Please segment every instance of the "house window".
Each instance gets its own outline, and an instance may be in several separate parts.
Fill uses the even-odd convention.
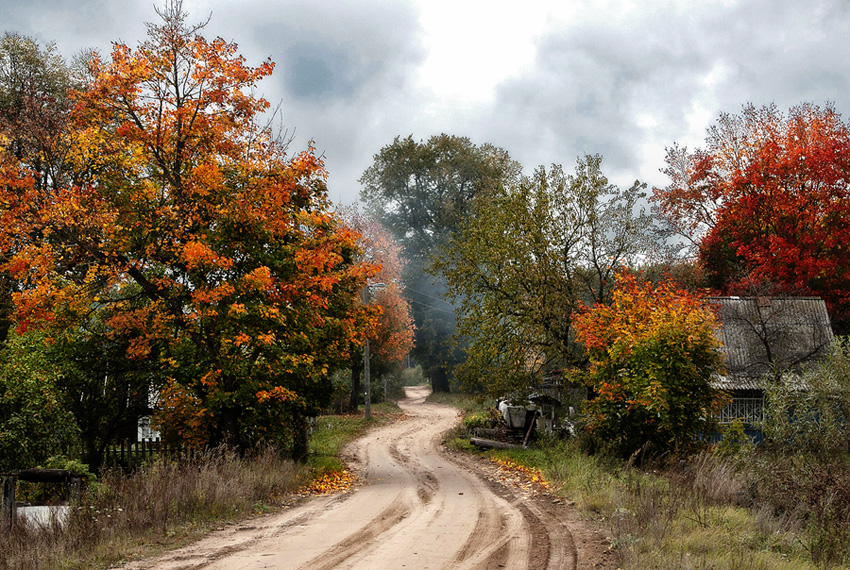
[[[739,420],[746,424],[752,424],[761,421],[763,417],[764,399],[759,397],[751,398],[733,398],[733,401],[722,409],[720,413],[719,420],[720,424],[729,424],[737,420]]]

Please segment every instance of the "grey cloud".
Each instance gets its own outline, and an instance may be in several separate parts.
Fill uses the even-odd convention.
[[[663,147],[675,142],[700,141],[711,122],[722,111],[737,112],[746,101],[759,105],[775,102],[782,109],[802,101],[831,102],[850,119],[850,78],[845,61],[847,39],[850,35],[850,4],[844,0],[748,0],[706,3],[652,2],[600,16],[608,6],[604,3],[538,37],[536,60],[500,85],[492,101],[475,106],[431,101],[427,85],[419,85],[417,73],[426,56],[416,7],[396,0],[321,3],[308,0],[183,0],[193,22],[213,16],[204,34],[236,41],[251,66],[269,57],[277,63],[274,75],[260,84],[258,91],[274,103],[282,102],[283,123],[298,134],[292,150],[302,149],[310,139],[326,157],[332,198],[347,201],[357,199],[357,178],[371,162],[373,154],[399,134],[424,138],[443,132],[471,137],[476,143],[490,142],[506,149],[528,169],[554,161],[570,166],[581,153],[603,153],[609,177],[627,180],[663,167]],[[144,22],[157,20],[152,0],[0,0],[0,19],[6,28],[47,41],[55,39],[65,57],[86,46],[108,50],[111,40],[123,39],[132,45],[145,38]]]
[[[848,5],[837,0],[808,4],[762,0],[697,12],[685,10],[647,12],[630,21],[598,22],[590,27],[567,27],[540,38],[534,70],[500,85],[494,115],[487,137],[514,152],[523,161],[571,163],[580,153],[603,153],[610,168],[625,175],[646,167],[639,143],[653,142],[660,147],[694,135],[688,119],[693,110],[706,106],[714,119],[721,111],[738,112],[747,101],[759,105],[774,102],[782,108],[804,101],[835,101],[838,110],[850,115],[850,93],[844,57],[846,38],[850,37]],[[642,113],[656,119],[656,125],[641,123]]]
[[[43,43],[55,41],[64,56],[69,59],[83,49],[94,48],[107,54],[113,41],[125,41],[132,44],[144,35],[144,22],[157,19],[150,2],[131,1],[77,0],[34,0],[27,2],[12,2],[5,0],[6,4],[0,13],[5,31],[14,31],[34,38]]]
[[[353,95],[358,89],[360,82],[368,79],[356,77],[353,62],[345,52],[334,52],[319,44],[297,44],[286,50],[285,79],[288,85],[288,91],[294,94],[296,98],[311,98],[344,97]]]

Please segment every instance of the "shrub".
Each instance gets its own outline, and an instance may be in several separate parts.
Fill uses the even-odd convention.
[[[32,332],[24,335],[10,334],[0,358],[0,472],[7,472],[34,467],[45,462],[51,455],[70,452],[77,441],[79,431],[70,412],[63,404],[63,397],[57,385],[60,375],[57,364],[51,361],[46,346],[44,335]]]
[[[731,457],[741,455],[746,455],[754,450],[755,444],[753,438],[746,433],[744,423],[740,420],[736,420],[723,428],[721,433],[723,437],[714,448],[714,453],[720,457]]]
[[[771,445],[781,448],[828,457],[848,451],[850,443],[850,342],[845,338],[834,342],[825,360],[803,370],[801,377],[785,373],[777,383],[769,385],[765,392],[765,415],[760,427]]]
[[[711,375],[721,367],[719,344],[713,333],[716,322],[714,312],[698,297],[667,284],[655,285],[640,282],[629,272],[621,272],[611,305],[597,305],[584,311],[575,321],[577,339],[585,345],[591,365],[590,384],[595,396],[586,404],[586,427],[596,439],[607,442],[613,452],[627,457],[641,450],[655,456],[671,451],[688,452],[700,447],[699,433],[714,433],[716,427],[711,419],[723,404],[722,396],[710,385]]]

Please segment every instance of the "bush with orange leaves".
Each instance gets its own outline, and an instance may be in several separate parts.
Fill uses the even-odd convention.
[[[590,384],[594,397],[586,403],[587,429],[594,441],[613,452],[627,457],[639,451],[655,456],[670,452],[689,452],[699,447],[704,439],[699,435],[713,433],[716,428],[713,418],[726,399],[711,386],[711,376],[722,368],[720,344],[714,333],[716,319],[714,311],[698,296],[679,289],[668,283],[656,285],[641,281],[629,271],[620,271],[612,303],[584,309],[575,322],[577,339],[585,345],[591,363]]]

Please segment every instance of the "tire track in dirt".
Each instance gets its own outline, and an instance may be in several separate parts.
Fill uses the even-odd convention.
[[[374,430],[348,449],[352,464],[362,483],[343,496],[315,499],[293,509],[244,523],[241,530],[231,529],[215,533],[196,544],[155,559],[127,565],[126,569],[185,570],[204,568],[222,570],[271,568],[301,570],[361,569],[388,570],[427,568],[478,570],[502,567],[521,570],[577,569],[577,552],[568,526],[530,500],[482,477],[470,461],[452,460],[441,448],[441,436],[457,422],[457,412],[449,407],[425,403],[423,390],[410,390],[408,399],[399,403],[410,419]]]

